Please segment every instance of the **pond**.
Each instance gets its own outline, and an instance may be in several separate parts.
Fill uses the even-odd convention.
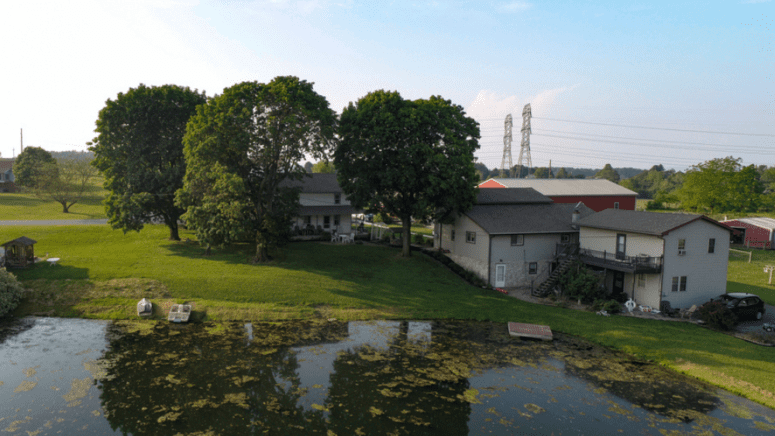
[[[293,322],[250,324],[211,323],[175,325],[159,322],[112,322],[71,319],[27,318],[0,326],[0,432],[24,435],[71,434],[190,435],[243,434],[301,435],[479,435],[543,434],[570,435],[639,434],[694,434],[745,435],[768,434],[775,430],[775,411],[652,365],[562,334],[549,343],[508,337],[505,324],[446,321]]]

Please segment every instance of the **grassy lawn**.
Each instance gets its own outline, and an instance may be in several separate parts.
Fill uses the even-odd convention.
[[[30,291],[15,315],[20,316],[32,313],[112,319],[135,318],[134,305],[142,296],[151,297],[156,305],[155,317],[162,320],[165,308],[175,302],[193,302],[196,319],[229,320],[271,320],[295,318],[380,319],[433,319],[446,318],[526,322],[550,325],[553,330],[575,335],[659,363],[775,408],[775,348],[760,347],[692,324],[622,317],[599,317],[593,313],[527,303],[490,291],[472,287],[428,257],[417,253],[410,259],[399,258],[399,250],[381,246],[315,243],[293,243],[278,253],[273,264],[251,266],[247,261],[253,253],[252,245],[237,246],[204,258],[202,248],[191,242],[171,242],[164,226],[150,226],[139,234],[109,230],[108,226],[26,227],[0,228],[0,239],[9,240],[22,235],[37,239],[36,254],[62,258],[57,266],[41,264],[17,274]],[[755,275],[737,271],[748,266],[735,261],[730,262],[730,285],[760,286],[766,280],[759,266]],[[182,238],[194,236],[184,231]]]
[[[770,265],[775,266],[775,251],[771,250],[760,250],[736,248],[740,251],[752,252],[751,263],[748,263],[748,256],[738,255],[730,255],[727,290],[729,292],[743,292],[752,293],[758,295],[768,304],[775,305],[775,284],[768,284],[769,278],[769,273],[762,272],[765,265]],[[772,282],[775,283],[775,277]]]
[[[102,188],[103,178],[99,177],[91,181],[88,190],[82,199],[70,208],[67,214],[63,213],[61,204],[51,200],[44,200],[27,193],[0,193],[0,220],[34,220],[57,219],[67,220],[86,219],[99,219],[106,218],[104,206],[102,202],[108,192]]]

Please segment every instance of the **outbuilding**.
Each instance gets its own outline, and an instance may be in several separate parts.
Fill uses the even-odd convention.
[[[548,197],[556,204],[576,204],[580,202],[594,211],[598,212],[607,209],[635,210],[637,193],[605,179],[529,179],[502,178],[498,179],[490,179],[480,184],[479,188],[531,188]]]
[[[748,247],[772,249],[775,243],[775,219],[764,217],[750,217],[731,220],[720,221],[740,233],[736,235],[732,234],[732,244],[742,244]]]
[[[38,242],[23,236],[3,244],[2,245],[5,251],[5,261],[6,267],[14,267],[23,268],[34,263],[35,259],[34,252],[34,244]]]

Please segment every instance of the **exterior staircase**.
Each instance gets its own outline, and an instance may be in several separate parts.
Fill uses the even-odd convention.
[[[559,279],[568,269],[573,263],[576,257],[568,257],[561,260],[557,267],[549,276],[545,281],[540,284],[537,288],[532,291],[531,295],[538,297],[546,297],[550,292]]]

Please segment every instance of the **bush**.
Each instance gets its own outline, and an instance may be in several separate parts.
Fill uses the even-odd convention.
[[[320,236],[323,241],[330,241],[331,239],[331,233],[327,231],[322,231],[324,232],[321,232]]]
[[[600,281],[599,277],[590,271],[580,262],[576,262],[559,278],[558,283],[564,295],[573,299],[580,299],[586,302],[591,302],[596,300],[605,298],[606,290],[600,286]]]
[[[609,314],[613,314],[621,312],[621,303],[616,300],[613,300],[613,299],[608,301],[603,304],[602,309],[609,313]]]
[[[423,235],[418,233],[413,235],[413,242],[416,244],[421,245],[424,243],[424,239]]]
[[[647,203],[645,210],[658,210],[663,209],[665,208],[664,204],[656,200],[652,200]]]
[[[387,225],[393,224],[395,222],[394,220],[389,214],[385,213],[380,213],[375,216],[375,222],[381,222]]]
[[[0,271],[0,317],[3,317],[15,309],[18,305],[21,299],[24,289],[14,275],[1,268]]]
[[[389,233],[389,232],[382,235],[381,240],[382,242],[389,243],[391,240],[392,233]]]
[[[700,306],[698,317],[710,327],[719,330],[732,330],[737,323],[737,316],[724,303],[717,301],[711,301]]]

